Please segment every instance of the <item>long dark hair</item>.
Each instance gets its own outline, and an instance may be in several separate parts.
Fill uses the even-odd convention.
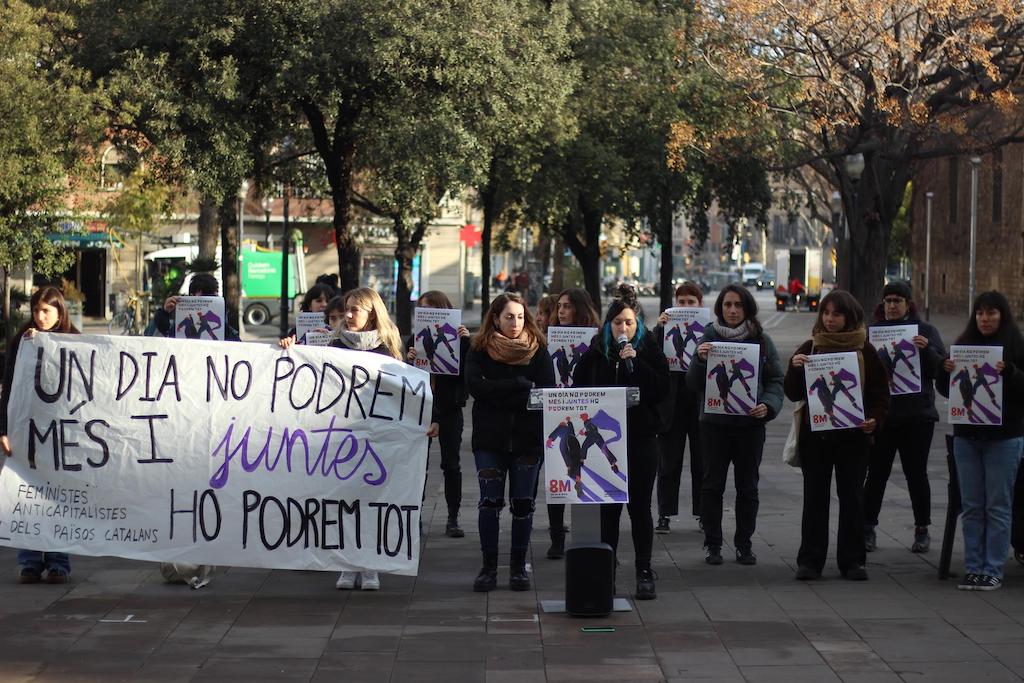
[[[556,305],[555,312],[555,316],[557,321],[557,302],[564,296],[568,297],[569,301],[574,306],[574,319],[571,325],[582,327],[597,327],[599,324],[599,318],[591,297],[585,290],[577,288],[568,288],[559,293],[555,300]]]
[[[975,300],[973,304],[970,317],[964,330],[957,339],[956,344],[989,344],[994,343],[1005,348],[1004,357],[1010,359],[1016,358],[1018,354],[1024,352],[1024,339],[1019,328],[1016,323],[1008,301],[1002,293],[993,290],[981,293]],[[1000,315],[999,329],[990,337],[984,336],[977,327],[976,315],[982,309],[996,309]]]
[[[479,331],[471,340],[471,348],[478,351],[486,349],[491,338],[496,334],[500,334],[499,323],[500,316],[506,305],[511,302],[520,304],[524,310],[524,327],[523,332],[533,335],[541,348],[546,348],[546,340],[537,325],[524,299],[520,294],[513,292],[507,292],[499,295],[492,301]]]
[[[303,297],[300,308],[301,312],[310,312],[312,302],[324,296],[329,303],[336,294],[335,290],[329,285],[325,283],[320,283],[314,285],[308,289]]]
[[[726,294],[732,292],[738,294],[744,313],[744,317],[748,324],[750,331],[749,338],[753,339],[760,338],[763,334],[763,329],[757,318],[758,312],[758,306],[753,296],[742,284],[731,283],[722,288],[715,302],[714,311],[719,324],[725,325],[723,315],[723,304]]]
[[[629,342],[638,352],[645,340],[647,332],[644,322],[643,309],[637,300],[635,290],[629,287],[620,287],[616,293],[616,297],[609,306],[600,330],[598,337],[603,347],[603,354],[614,363],[616,358],[613,354],[613,350],[617,350],[617,341],[612,338],[611,325],[612,321],[621,314],[624,310],[629,309],[634,312],[637,322],[635,335]]]
[[[58,311],[58,319],[54,326],[47,331],[62,333],[76,333],[80,332],[71,322],[63,295],[59,288],[52,286],[42,286],[30,297],[30,320],[24,324],[19,332],[19,337],[30,328],[37,329],[35,323],[33,314],[37,306],[41,304],[53,306]]]
[[[863,308],[853,295],[844,290],[835,289],[829,292],[820,302],[815,323],[812,330],[813,334],[825,332],[822,318],[826,305],[831,305],[834,312],[844,315],[845,321],[843,332],[853,331],[865,325],[865,314]]]
[[[430,290],[422,293],[417,301],[417,305],[421,300],[427,308],[446,309],[453,309],[454,307],[450,299],[443,291],[437,290]]]

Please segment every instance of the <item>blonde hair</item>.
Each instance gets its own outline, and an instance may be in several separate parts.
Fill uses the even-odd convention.
[[[365,287],[360,287],[344,293],[343,298],[346,307],[352,302],[371,311],[364,331],[377,330],[384,345],[391,356],[398,360],[403,360],[401,338],[397,327],[390,318],[386,307],[381,297],[375,290]]]

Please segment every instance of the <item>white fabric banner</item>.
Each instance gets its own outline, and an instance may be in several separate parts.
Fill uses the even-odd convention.
[[[0,473],[0,544],[19,548],[197,564],[321,570],[361,569],[416,575],[420,550],[418,529],[432,400],[428,374],[379,354],[300,345],[286,351],[271,345],[170,339],[40,333],[20,344],[8,415],[13,455]]]

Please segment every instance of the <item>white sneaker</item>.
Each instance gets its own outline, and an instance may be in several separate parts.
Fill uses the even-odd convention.
[[[336,588],[340,590],[350,590],[355,588],[356,581],[358,577],[358,572],[346,571],[342,571],[339,576],[336,582]]]
[[[361,573],[361,590],[379,590],[381,586],[378,572],[374,571],[365,571]]]

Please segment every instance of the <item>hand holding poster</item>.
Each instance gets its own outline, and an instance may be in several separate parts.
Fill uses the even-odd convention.
[[[215,296],[180,296],[175,306],[175,337],[188,339],[225,340],[225,303],[223,297]]]
[[[861,375],[856,352],[811,354],[804,365],[808,412],[812,431],[821,431],[857,428],[865,421],[863,390],[860,379]]]
[[[663,348],[671,371],[684,372],[689,368],[690,361],[697,347],[697,343],[711,319],[710,309],[706,308],[672,307],[665,311],[668,318],[664,328]]]
[[[997,426],[1002,424],[1003,380],[996,367],[1003,359],[1003,348],[999,346],[977,346],[955,345],[950,347],[950,358],[955,365],[950,375],[948,411],[950,424],[964,424]]]
[[[20,343],[9,410],[9,435],[13,452],[0,473],[0,544],[28,549],[181,563],[323,570],[364,569],[415,575],[419,553],[418,521],[424,480],[431,397],[427,374],[381,354],[295,345],[286,351],[270,345],[135,337],[41,334]]]
[[[747,415],[756,406],[759,366],[759,356],[760,346],[755,343],[725,342],[713,342],[707,358],[707,380],[705,388],[704,409],[705,413],[733,415]]]
[[[548,348],[554,365],[556,388],[567,388],[573,386],[573,373],[577,364],[589,348],[590,344],[598,329],[593,327],[573,327],[549,326],[547,333]]]
[[[888,374],[891,395],[899,395],[920,393],[922,389],[922,376],[920,351],[912,340],[918,333],[918,324],[875,326],[869,329],[870,342],[876,348],[880,359]]]
[[[324,312],[310,312],[302,311],[297,314],[296,319],[296,337],[297,343],[304,344],[309,344],[308,337],[310,332],[331,334],[326,320],[326,316]]]
[[[544,472],[549,503],[588,504],[618,502],[628,502],[626,443],[626,387],[605,388],[545,389],[543,393],[545,446]]]
[[[460,347],[458,329],[461,324],[461,310],[451,309],[426,308],[417,306],[415,310],[415,318],[413,326],[415,357],[415,367],[425,370],[433,374],[458,375],[460,362]]]

